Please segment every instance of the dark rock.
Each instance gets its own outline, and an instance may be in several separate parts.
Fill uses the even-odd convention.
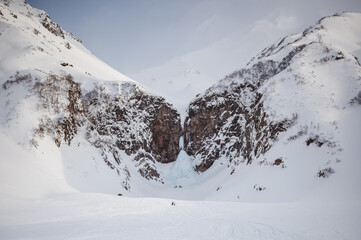
[[[310,138],[306,140],[306,145],[308,146],[316,140],[315,138]]]
[[[322,139],[318,136],[313,136],[315,137],[310,137],[310,138],[306,140],[306,145],[309,146],[312,144],[315,144],[316,146],[321,147],[325,144],[329,147],[333,148],[334,147],[336,146],[336,143],[330,141],[325,139]]]
[[[60,63],[60,65],[64,67],[68,66],[73,67],[73,65],[68,63]]]
[[[323,178],[327,178],[331,175],[335,173],[334,169],[330,167],[328,167],[323,169],[322,169],[318,171],[317,176],[318,177]]]
[[[274,165],[278,166],[282,164],[283,162],[282,158],[279,158],[275,160],[273,165]]]
[[[64,32],[60,26],[56,23],[52,21],[49,15],[45,13],[41,13],[40,16],[40,17],[42,20],[42,25],[50,32],[56,36],[58,36],[62,38],[64,38]]]
[[[353,105],[358,104],[356,105],[361,105],[361,90],[354,98],[350,100],[350,104]]]
[[[262,191],[266,189],[267,188],[263,186],[259,186],[256,184],[255,186],[254,184],[254,189],[257,191]]]
[[[69,42],[68,41],[65,45],[66,48],[70,50],[71,48],[71,46]]]

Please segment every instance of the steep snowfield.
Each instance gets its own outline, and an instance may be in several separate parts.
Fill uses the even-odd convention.
[[[34,8],[21,1],[6,1],[0,3],[0,78],[2,87],[1,102],[1,140],[4,142],[1,147],[1,158],[2,170],[8,174],[2,174],[3,190],[20,194],[28,193],[32,196],[40,196],[46,193],[74,190],[69,184],[78,189],[88,191],[117,192],[120,180],[115,172],[110,170],[104,161],[94,160],[94,156],[100,156],[98,152],[81,138],[77,150],[63,145],[59,150],[50,138],[43,139],[36,149],[28,144],[32,137],[33,130],[38,124],[40,119],[44,116],[55,119],[63,116],[54,112],[39,109],[37,98],[21,86],[16,86],[6,93],[3,84],[14,76],[18,72],[21,77],[31,73],[32,79],[45,78],[50,74],[58,75],[71,74],[80,84],[83,89],[92,89],[95,85],[129,83],[138,84],[129,78],[118,72],[94,56],[75,38],[50,20],[50,27],[46,28],[42,23],[42,19],[50,19],[45,12]],[[61,99],[59,105],[62,106],[67,104],[66,100]],[[43,186],[40,182],[49,182],[49,187]],[[49,188],[55,184],[60,187]],[[113,90],[118,91],[117,86]]]
[[[106,164],[98,150],[82,137],[84,132],[75,136],[70,146],[63,144],[58,147],[48,135],[39,140],[35,147],[28,144],[32,130],[44,112],[39,111],[35,103],[36,99],[19,86],[11,89],[11,93],[1,90],[0,167],[0,239],[251,239],[361,239],[361,209],[361,150],[359,146],[361,141],[360,127],[361,109],[358,103],[351,105],[350,101],[361,91],[360,68],[355,65],[353,56],[360,56],[360,14],[344,14],[339,17],[326,19],[320,40],[315,33],[304,41],[322,41],[331,48],[342,50],[344,63],[340,69],[340,62],[330,61],[316,68],[312,66],[314,60],[319,59],[318,49],[307,48],[302,57],[292,63],[293,72],[284,72],[272,78],[260,89],[266,98],[265,107],[273,119],[287,117],[295,113],[299,116],[297,125],[281,134],[272,148],[249,165],[242,163],[236,166],[236,170],[231,176],[226,159],[220,159],[206,173],[198,174],[192,171],[191,158],[182,150],[176,162],[156,165],[160,174],[166,176],[164,184],[139,177],[137,166],[127,165],[131,176],[131,191],[123,191],[124,175],[120,176]],[[65,71],[79,81],[83,89],[91,89],[100,82],[121,83],[136,83],[113,69],[95,57],[74,38],[64,31],[64,38],[54,35],[41,25],[38,18],[42,12],[18,1],[9,1],[10,8],[0,3],[0,74],[1,86],[19,70],[22,74],[31,73],[34,77],[43,77],[50,73],[61,75]],[[304,144],[312,134],[337,145],[336,148],[318,147],[316,142],[308,146]],[[308,135],[300,135],[293,141],[288,140],[302,130],[301,126],[308,126]],[[282,59],[284,51],[275,49],[270,59]],[[273,161],[281,157],[285,167],[272,165]],[[331,172],[324,171],[326,178],[317,177],[319,171],[330,168]],[[131,157],[122,153],[121,157],[124,162],[131,162]],[[190,71],[196,81],[199,70]],[[301,35],[293,35],[286,40],[291,42]],[[184,94],[190,93],[180,85]],[[11,101],[7,101],[7,94],[11,94]],[[328,55],[339,56],[337,51]],[[177,206],[170,206],[173,200]],[[116,196],[120,192],[123,197]]]
[[[76,77],[80,77],[85,80],[94,79],[105,81],[133,81],[112,68],[97,58],[69,33],[63,30],[63,38],[53,34],[44,27],[41,23],[41,14],[46,15],[44,11],[38,10],[26,4],[21,3],[21,1],[9,1],[10,8],[1,5],[2,16],[0,16],[1,20],[1,45],[0,52],[1,58],[0,62],[1,66],[1,78],[3,79],[10,76],[14,71],[25,70],[35,70],[40,73],[44,71],[48,73],[49,69],[55,73],[64,70]],[[68,66],[64,67],[59,64],[68,63],[73,65],[73,67]]]

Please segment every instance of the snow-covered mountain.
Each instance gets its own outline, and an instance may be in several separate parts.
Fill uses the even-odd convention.
[[[0,207],[0,238],[9,239],[29,238],[40,239],[145,239],[319,239],[360,239],[361,161],[361,68],[359,60],[361,56],[361,13],[344,13],[324,18],[301,33],[285,37],[259,53],[245,66],[231,73],[199,95],[190,103],[183,124],[177,110],[162,97],[147,88],[116,71],[94,56],[73,36],[51,20],[46,13],[18,0],[0,2]],[[177,199],[176,206],[171,205],[168,198]],[[201,74],[193,72],[192,78]],[[226,201],[215,203],[208,200]],[[117,197],[118,193],[128,197]]]
[[[1,131],[9,140],[20,144],[29,150],[31,154],[44,154],[44,159],[53,158],[55,154],[61,155],[58,164],[64,164],[64,174],[70,176],[67,179],[73,187],[92,191],[113,192],[130,191],[132,178],[138,177],[163,183],[166,176],[158,168],[157,164],[172,162],[176,160],[179,149],[179,139],[182,132],[179,113],[162,98],[147,91],[144,87],[113,69],[90,53],[81,42],[52,21],[44,11],[38,10],[21,1],[3,1],[0,5],[1,36],[0,60],[1,98]],[[12,161],[5,156],[3,162],[5,170]],[[44,153],[44,146],[51,145],[52,153]],[[76,176],[81,172],[85,173],[80,177]]]
[[[360,66],[359,62],[361,29],[357,26],[361,16],[356,13],[346,13],[324,18],[303,32],[283,38],[254,57],[245,67],[230,74],[192,101],[189,105],[183,131],[179,113],[161,97],[155,95],[136,82],[119,73],[95,57],[74,37],[52,21],[46,13],[20,1],[6,1],[1,4],[1,96],[2,109],[1,126],[4,141],[15,143],[14,148],[31,156],[46,171],[53,160],[56,181],[63,179],[59,184],[82,191],[118,193],[135,196],[175,197],[184,199],[269,200],[284,200],[284,191],[296,193],[287,195],[287,199],[296,199],[313,191],[326,182],[333,186],[327,178],[337,178],[349,174],[344,180],[357,185],[359,179],[349,173],[348,167],[358,164],[359,149],[354,145],[360,142],[360,128],[358,121],[360,114]],[[3,170],[9,168],[14,162],[4,152]],[[4,177],[3,183],[16,188],[11,179]],[[234,182],[240,182],[242,187],[235,186]]]
[[[361,20],[361,15],[357,13],[345,13],[323,18],[301,33],[286,37],[265,49],[250,61],[247,66],[230,74],[191,102],[184,125],[186,152],[193,157],[196,170],[202,172],[226,167],[230,175],[236,174],[237,182],[243,187],[238,187],[240,198],[249,199],[253,194],[244,189],[253,188],[257,191],[271,192],[264,195],[274,198],[292,198],[292,191],[298,196],[306,195],[321,185],[320,180],[330,183],[327,178],[338,178],[339,183],[359,189],[360,177],[356,174],[351,174],[355,168],[360,169],[360,151],[357,146],[361,141],[360,109],[361,95],[361,82],[360,49],[361,30],[358,24]],[[226,191],[234,192],[235,188],[230,181]],[[346,196],[359,196],[360,191],[353,191]]]
[[[194,156],[196,151],[199,158],[206,170],[219,156],[227,156],[230,162],[240,160],[250,164],[252,160],[267,152],[281,133],[296,125],[301,133],[290,138],[293,141],[304,135],[309,134],[309,143],[319,143],[320,147],[325,143],[336,148],[336,143],[332,143],[326,139],[319,139],[320,135],[331,135],[335,127],[325,127],[328,125],[337,126],[337,117],[324,119],[324,115],[332,111],[337,116],[337,110],[349,108],[358,100],[360,94],[359,79],[360,64],[357,57],[353,55],[353,50],[360,50],[348,45],[359,40],[354,36],[347,36],[347,42],[336,43],[328,31],[331,24],[339,24],[343,17],[346,21],[353,18],[357,18],[359,14],[345,14],[341,16],[337,15],[320,20],[316,25],[306,29],[303,33],[290,36],[284,38],[270,47],[265,49],[248,63],[248,67],[234,72],[227,76],[216,85],[207,90],[205,94],[199,96],[191,103],[185,125],[185,131],[188,132],[189,150]],[[310,124],[326,128],[329,134],[319,132],[314,130],[308,131]],[[342,90],[333,88],[337,81],[340,86],[346,79],[350,79],[348,84]],[[354,34],[353,23],[345,24],[347,28]],[[287,94],[279,90],[280,86],[287,89]],[[329,71],[331,65],[335,73]],[[326,74],[327,82],[323,83]],[[316,100],[314,95],[319,96]]]

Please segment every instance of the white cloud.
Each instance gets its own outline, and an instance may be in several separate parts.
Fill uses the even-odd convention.
[[[276,31],[278,36],[280,31],[287,31],[292,30],[298,27],[300,24],[297,16],[284,15],[280,15],[275,18],[271,19],[262,19],[256,22],[254,26],[251,31],[253,33],[265,33],[271,35]]]

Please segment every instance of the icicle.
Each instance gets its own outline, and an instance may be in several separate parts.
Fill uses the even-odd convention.
[[[182,135],[179,139],[179,149],[182,150],[184,149],[184,138]]]

